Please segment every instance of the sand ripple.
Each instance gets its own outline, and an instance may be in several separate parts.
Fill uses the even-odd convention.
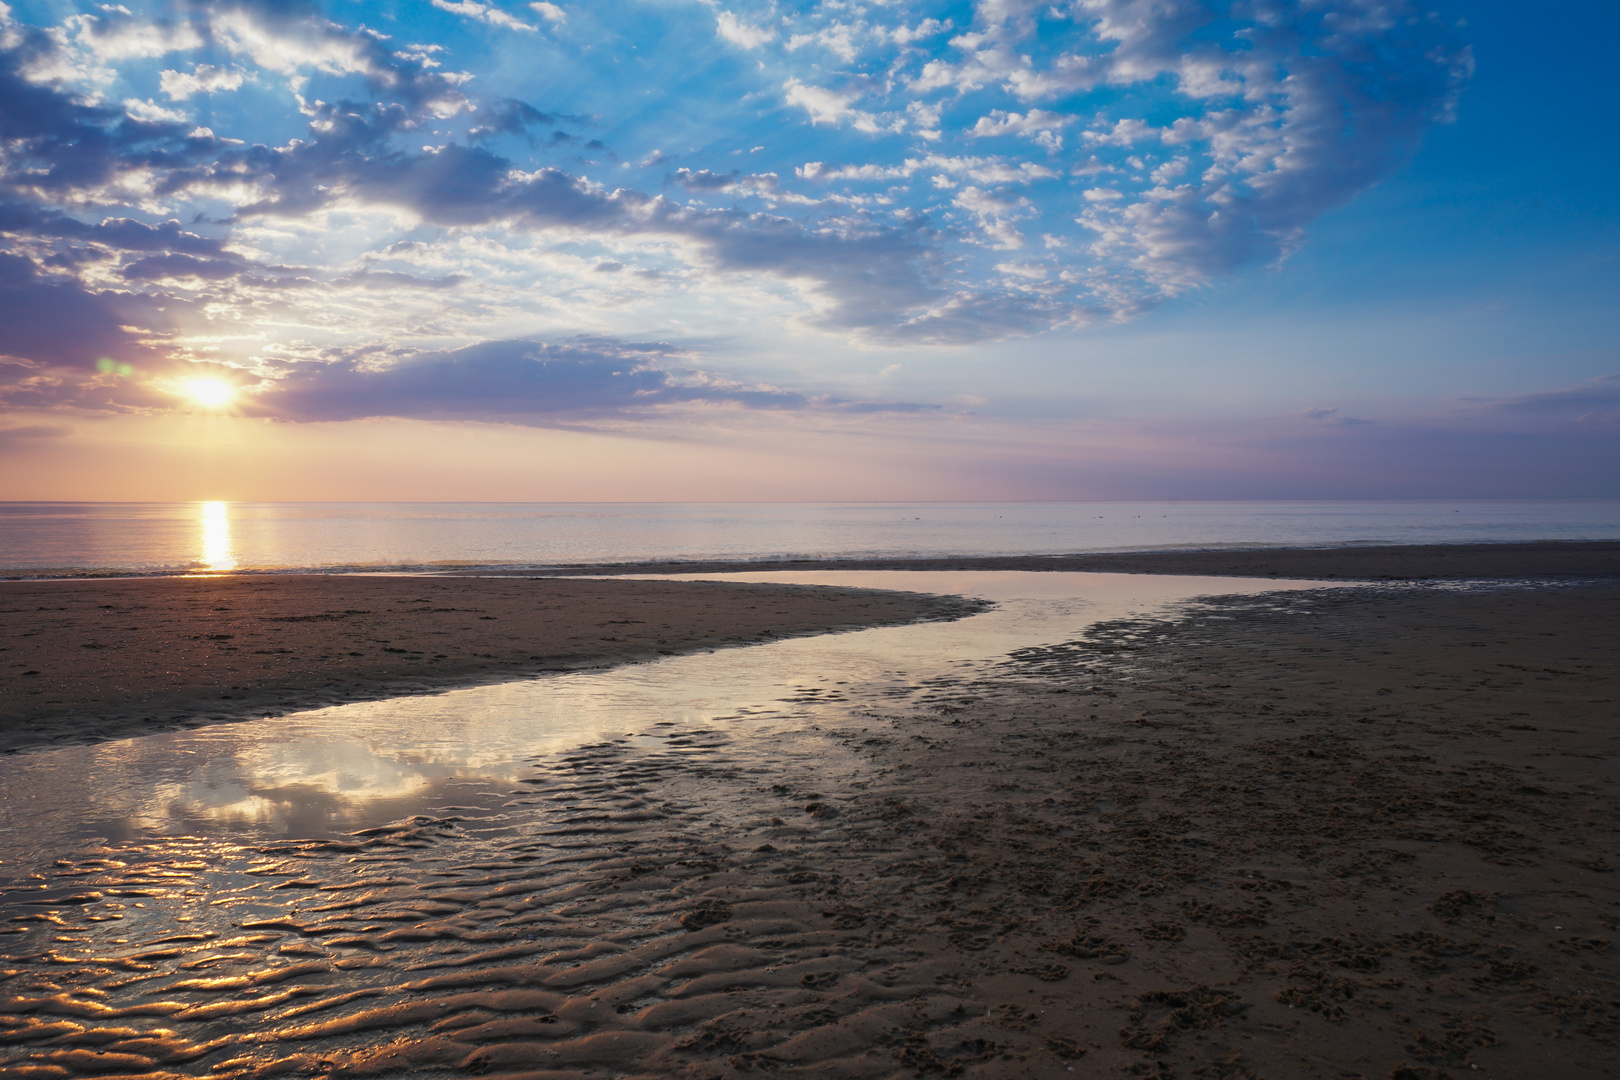
[[[24,1077],[362,1075],[431,1072],[573,1076],[610,1066],[615,1073],[682,1074],[697,1061],[734,1071],[811,1069],[836,1059],[838,1075],[892,1074],[914,1033],[968,1012],[961,997],[910,952],[870,945],[866,913],[835,900],[841,864],[870,854],[851,851],[835,805],[847,792],[798,782],[826,770],[810,751],[744,759],[724,736],[704,729],[675,729],[654,753],[606,742],[542,763],[497,813],[416,817],[338,840],[245,846],[186,839],[109,846],[60,862],[8,897],[0,1039],[6,1075]]]

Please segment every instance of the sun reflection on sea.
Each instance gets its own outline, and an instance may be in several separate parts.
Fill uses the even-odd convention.
[[[206,571],[222,573],[234,570],[237,564],[232,547],[228,511],[229,504],[222,501],[209,501],[201,503],[201,562]]]

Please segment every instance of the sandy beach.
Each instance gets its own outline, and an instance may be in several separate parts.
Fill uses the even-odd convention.
[[[145,734],[198,724],[245,720],[323,705],[427,692],[548,672],[611,665],[790,636],[961,615],[978,608],[961,600],[900,593],[720,583],[399,577],[346,574],[0,581],[0,752]]]
[[[568,0],[0,0],[0,1080],[1620,1080],[1620,262],[1612,162],[1619,5],[1385,0],[886,0],[590,3]]]
[[[0,1013],[8,1075],[668,1077],[1312,1077],[1372,1080],[1613,1076],[1620,1030],[1620,817],[1613,764],[1620,740],[1620,583],[1589,580],[1478,587],[1374,586],[1207,600],[1160,619],[1123,620],[919,689],[808,740],[735,738],[700,725],[667,725],[656,752],[607,741],[537,765],[488,827],[458,816],[418,817],[344,838],[265,843],[230,851],[207,839],[112,844],[71,857],[7,898]],[[622,582],[626,599],[666,583]]]
[[[1542,541],[1517,543],[1333,546],[1310,548],[1239,548],[1226,550],[1152,551],[1025,556],[903,557],[770,560],[750,561],[745,568],[754,571],[781,570],[1000,570],[1162,574],[1201,576],[1271,577],[1318,580],[1426,580],[1502,578],[1588,577],[1620,574],[1620,541]],[[650,562],[591,566],[559,566],[545,571],[554,574],[719,573],[739,569],[739,564],[722,562]]]

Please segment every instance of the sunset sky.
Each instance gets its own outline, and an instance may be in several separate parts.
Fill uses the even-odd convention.
[[[1072,3],[406,0],[312,3],[23,3],[0,11],[0,499],[994,499],[1620,496],[1620,234],[1611,49],[1620,25],[1613,6],[1465,3],[1083,0]]]

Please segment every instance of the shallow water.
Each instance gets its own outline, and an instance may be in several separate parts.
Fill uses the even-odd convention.
[[[785,899],[847,853],[819,808],[864,787],[863,760],[844,744],[884,731],[885,720],[959,684],[1014,649],[1071,640],[1099,621],[1164,612],[1193,597],[1313,589],[1314,583],[1057,573],[812,572],[735,575],[746,580],[898,588],[986,597],[998,606],[967,619],[799,639],[418,697],[340,706],[272,719],[52,751],[0,760],[0,957],[2,1066],[32,1065],[63,1075],[178,1070],[188,1075],[251,1076],[264,1069],[320,1072],[336,1053],[365,1073],[594,1063],[680,1049],[672,1033],[737,1004],[726,994],[701,995],[708,946],[764,948],[818,967],[762,967],[748,976],[787,1004],[839,975],[825,924],[838,908]],[[850,986],[846,1011],[878,1022],[893,999],[957,1006],[933,979],[913,986]],[[705,899],[710,873],[752,851],[751,917]],[[796,1022],[812,1032],[836,1020],[820,1005]]]
[[[172,834],[246,839],[337,836],[412,815],[486,814],[537,761],[587,744],[610,743],[631,749],[670,746],[668,731],[714,730],[730,737],[812,735],[819,725],[843,722],[855,710],[896,706],[933,681],[1028,646],[1066,641],[1097,621],[1158,610],[1195,596],[1315,588],[1316,583],[1216,578],[999,571],[995,572],[774,572],[728,575],[729,580],[856,586],[975,596],[997,602],[994,609],[969,619],[795,639],[595,671],[568,673],[424,696],[342,705],[243,724],[219,725],[0,760],[0,859],[6,876],[85,836],[121,841]]]
[[[142,571],[461,566],[542,566],[656,560],[1019,555],[1230,546],[1456,543],[1620,538],[1620,500],[1331,502],[706,504],[0,503],[0,571]]]

